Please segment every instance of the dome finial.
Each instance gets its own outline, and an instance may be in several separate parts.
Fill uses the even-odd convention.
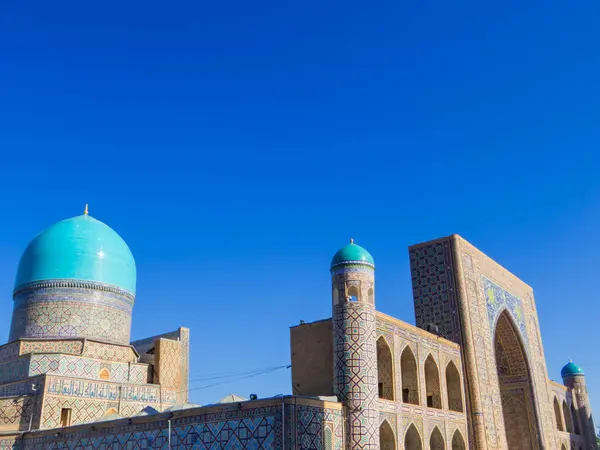
[[[84,215],[88,215],[89,213],[88,203],[87,205],[86,203],[84,211]]]
[[[354,239],[352,238],[350,238],[350,244],[354,244]]]

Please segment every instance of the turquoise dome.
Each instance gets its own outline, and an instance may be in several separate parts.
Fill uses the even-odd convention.
[[[562,377],[569,376],[580,375],[584,375],[583,369],[582,368],[571,361],[569,361],[569,363],[564,366],[561,371],[561,375]]]
[[[124,240],[113,230],[105,224],[85,214],[58,222],[36,236],[26,249],[20,260],[16,277],[15,288],[31,282],[53,279],[67,279],[93,281],[115,286],[134,294],[136,285],[136,270],[133,255]]]
[[[338,264],[345,262],[359,262],[366,263],[370,265],[374,266],[374,260],[370,253],[362,247],[356,244],[351,239],[351,242],[337,251],[333,258],[331,262],[332,267]]]

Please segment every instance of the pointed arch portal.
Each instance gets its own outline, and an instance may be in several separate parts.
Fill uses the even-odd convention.
[[[443,437],[438,427],[435,427],[431,435],[430,440],[430,450],[445,450],[445,445]]]
[[[390,425],[386,419],[380,426],[380,450],[396,450],[396,446],[395,437],[394,433]]]
[[[466,447],[465,442],[461,434],[458,430],[456,430],[453,436],[452,441],[452,450],[466,450]]]
[[[409,428],[406,433],[404,443],[404,450],[422,450],[422,445],[420,436],[414,424],[411,424]]]
[[[521,343],[518,330],[506,309],[500,315],[497,321],[494,337],[495,358],[503,412],[505,432],[508,450],[529,450],[539,448],[539,434],[537,428],[533,400],[532,380],[524,349]]]

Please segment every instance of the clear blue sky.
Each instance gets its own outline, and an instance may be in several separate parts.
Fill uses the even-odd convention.
[[[138,294],[131,338],[140,338],[186,325],[192,329],[192,378],[278,366],[289,362],[289,325],[330,316],[329,260],[350,236],[369,249],[377,262],[377,306],[382,311],[414,323],[407,245],[458,232],[535,288],[549,373],[556,381],[569,356],[584,367],[596,409],[600,411],[600,364],[598,360],[600,184],[600,86],[600,4],[596,1],[560,2],[346,2],[225,1],[219,2],[8,2],[0,5],[0,280],[2,329],[8,336],[12,286],[19,255],[35,234],[60,219],[80,214],[87,202],[92,215],[113,227],[129,243],[138,263]],[[289,370],[192,392],[192,401],[207,404],[231,392],[264,396],[290,392]]]

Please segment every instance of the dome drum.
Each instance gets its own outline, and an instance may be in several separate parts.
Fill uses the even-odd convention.
[[[133,300],[132,295],[124,290],[120,292],[97,283],[66,280],[48,280],[43,282],[37,282],[21,287],[14,294],[14,308],[9,339],[11,341],[24,338],[43,339],[86,338],[129,345]]]

